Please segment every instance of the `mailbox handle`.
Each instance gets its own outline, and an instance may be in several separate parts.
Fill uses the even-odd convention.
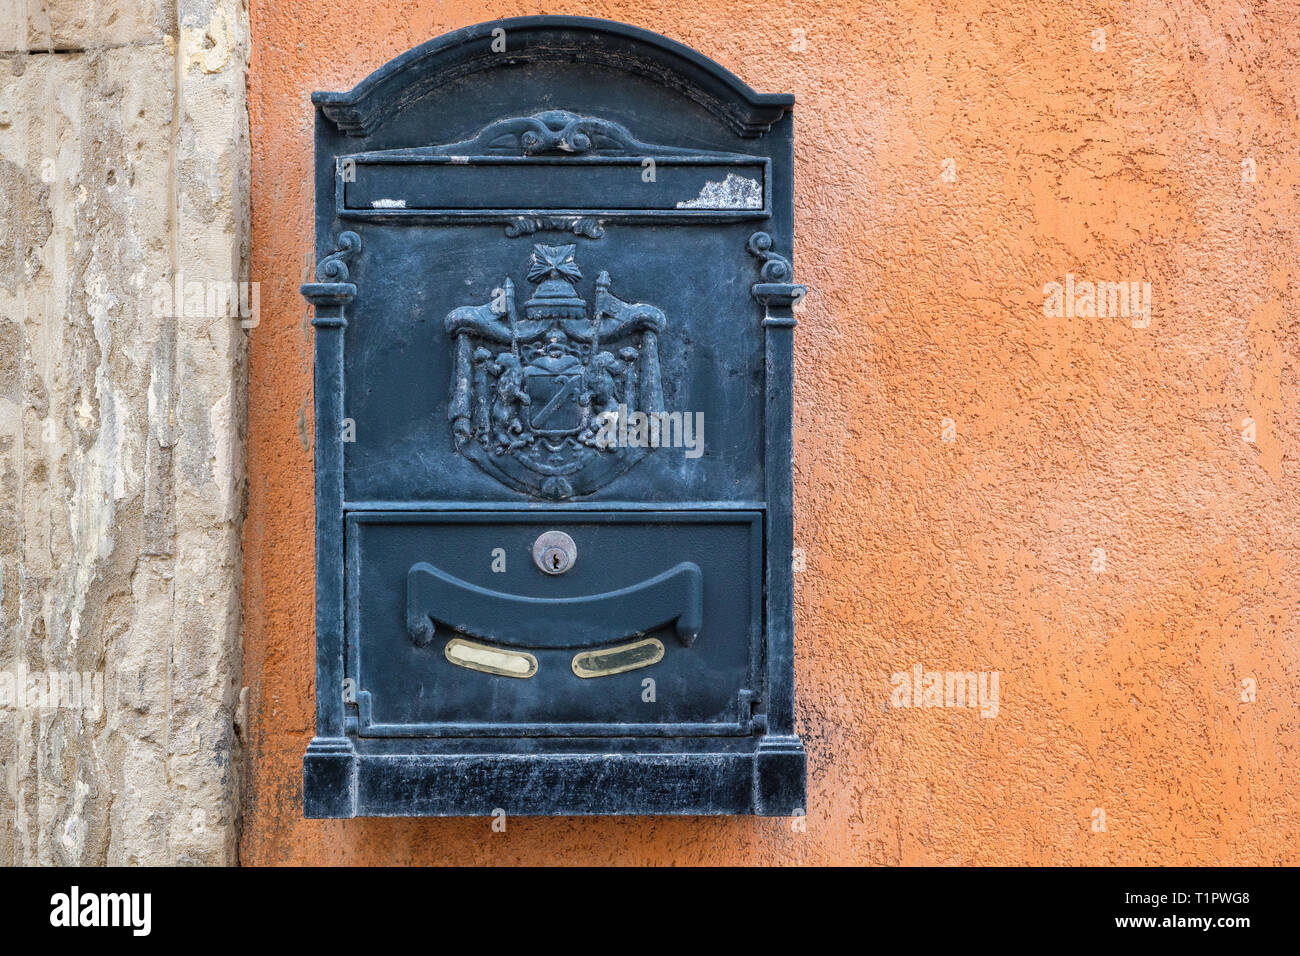
[[[438,625],[507,646],[552,649],[586,647],[602,644],[674,623],[677,637],[686,646],[692,645],[702,625],[702,572],[696,564],[687,561],[639,584],[599,594],[561,598],[536,598],[498,592],[461,580],[423,561],[412,566],[407,577],[407,626],[417,647],[432,643]]]

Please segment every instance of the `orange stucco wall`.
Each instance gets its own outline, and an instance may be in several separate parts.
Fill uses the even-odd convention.
[[[774,2],[433,3],[252,0],[253,278],[262,282],[262,323],[251,335],[245,583],[246,673],[250,702],[242,858],[245,863],[1178,863],[1300,863],[1299,423],[1297,373],[1300,52],[1296,4],[966,2],[825,3],[800,9]],[[807,568],[796,576],[798,724],[809,749],[806,833],[782,819],[517,819],[495,834],[486,820],[303,821],[300,761],[314,722],[311,332],[298,290],[311,252],[311,90],[346,89],[399,52],[458,26],[530,12],[605,16],[661,32],[718,60],[760,91],[796,93],[796,276],[812,288],[796,332],[796,534]],[[999,712],[891,707],[891,674],[924,669],[999,672]],[[1152,319],[1045,317],[1045,284],[1078,279],[1151,282]]]

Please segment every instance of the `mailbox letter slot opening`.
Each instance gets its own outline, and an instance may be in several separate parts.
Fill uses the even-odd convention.
[[[576,512],[560,516],[522,512],[356,513],[348,516],[349,592],[356,595],[347,624],[347,674],[358,686],[357,729],[362,736],[499,734],[501,725],[526,726],[530,735],[561,736],[634,731],[662,736],[690,728],[712,735],[748,734],[752,729],[752,712],[739,701],[752,699],[761,676],[761,586],[755,587],[762,561],[762,515],[753,511],[722,512]],[[557,529],[572,537],[584,557],[565,575],[544,574],[531,559],[532,545],[541,532]],[[648,675],[664,690],[643,701],[641,680]]]

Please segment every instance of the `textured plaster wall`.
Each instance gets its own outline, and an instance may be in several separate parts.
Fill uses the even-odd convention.
[[[241,684],[239,527],[243,506],[244,341],[239,320],[176,313],[155,297],[155,283],[239,280],[247,266],[248,143],[246,102],[247,12],[233,0],[17,2],[0,11],[0,862],[7,864],[233,863],[237,852],[238,748],[234,723]],[[56,708],[36,690],[54,672]]]
[[[752,2],[434,3],[252,0],[253,264],[268,318],[251,338],[248,522],[245,526],[246,683],[252,688],[242,856],[246,863],[680,863],[1131,864],[1300,862],[1300,680],[1298,284],[1300,9],[1295,3],[877,3],[794,5]],[[812,288],[797,330],[796,536],[807,562],[796,583],[798,724],[810,750],[806,833],[779,819],[517,819],[495,834],[488,820],[302,821],[299,765],[314,719],[310,329],[298,289],[311,251],[311,90],[348,88],[391,57],[444,31],[501,16],[559,12],[611,17],[662,32],[718,60],[759,90],[796,93],[796,276]],[[999,712],[891,707],[891,674],[924,669],[999,672]],[[1044,316],[1044,285],[1078,279],[1151,283],[1152,319]]]

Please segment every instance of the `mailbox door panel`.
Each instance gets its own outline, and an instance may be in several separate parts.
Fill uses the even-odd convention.
[[[348,573],[347,669],[358,732],[363,736],[747,734],[760,672],[762,517],[760,512],[578,512],[358,512],[347,521]],[[543,571],[533,553],[539,538],[549,531],[568,536],[572,551],[539,556],[572,563],[560,573]]]

